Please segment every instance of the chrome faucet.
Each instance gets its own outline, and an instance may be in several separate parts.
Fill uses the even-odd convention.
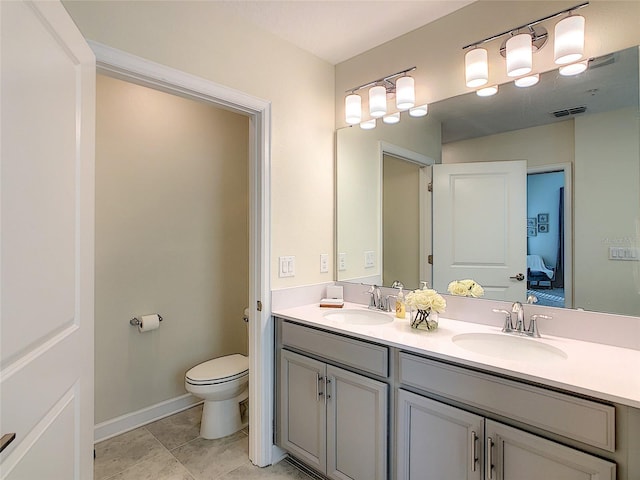
[[[389,296],[383,298],[380,288],[376,285],[372,285],[366,293],[370,295],[369,303],[368,308],[374,310],[390,311],[389,308]]]
[[[522,334],[525,330],[524,325],[524,312],[523,305],[517,301],[513,303],[511,312],[516,315],[515,333]]]
[[[535,314],[531,316],[528,328],[525,329],[524,318],[524,310],[522,304],[519,302],[514,302],[511,311],[500,309],[493,309],[493,313],[501,313],[505,315],[505,321],[502,330],[505,333],[512,333],[518,335],[531,336],[529,337],[540,338],[540,335],[537,324],[537,319],[551,319],[551,316],[540,314]],[[516,314],[516,326],[513,325],[513,314]]]

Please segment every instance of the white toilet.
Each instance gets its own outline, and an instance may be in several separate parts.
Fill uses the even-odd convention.
[[[207,361],[193,367],[185,375],[185,389],[195,396],[204,399],[204,405],[201,423],[200,436],[206,439],[217,439],[234,433],[246,426],[241,420],[240,403],[248,398],[249,363],[248,357],[240,354],[232,354]]]

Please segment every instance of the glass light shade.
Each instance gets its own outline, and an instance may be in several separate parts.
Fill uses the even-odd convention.
[[[517,87],[529,87],[534,85],[538,83],[539,81],[539,74],[535,74],[516,79],[514,82]]]
[[[424,105],[414,107],[409,110],[409,115],[412,117],[422,117],[427,115],[428,113],[428,104],[424,104]]]
[[[476,94],[481,97],[485,97],[490,96],[497,94],[498,90],[498,86],[496,85],[495,85],[483,88],[476,91]]]
[[[395,124],[400,122],[400,112],[397,112],[392,114],[384,116],[383,118],[383,122],[387,124]]]
[[[385,115],[387,111],[386,96],[386,88],[383,86],[375,86],[369,89],[369,105],[370,115],[375,118],[381,117]]]
[[[467,52],[465,56],[465,74],[467,87],[475,88],[483,85],[488,82],[488,69],[487,50],[482,48],[476,48]]]
[[[588,60],[584,60],[584,61],[566,65],[560,66],[559,71],[560,75],[565,76],[570,76],[579,74],[585,71],[588,67]]]
[[[348,124],[356,124],[360,123],[362,115],[361,112],[361,97],[356,94],[349,94],[345,99],[345,119]]]
[[[399,110],[405,110],[415,106],[415,96],[414,79],[408,75],[397,79],[396,84],[396,105]]]
[[[577,15],[566,17],[555,25],[554,46],[554,59],[556,64],[562,65],[574,62],[578,60],[583,56],[584,50],[584,33],[585,21],[584,17]]]
[[[506,43],[506,52],[507,76],[516,77],[524,75],[532,71],[532,39],[531,35],[526,33],[513,36]]]
[[[370,130],[375,128],[376,126],[376,118],[365,121],[361,123],[360,124],[361,129],[366,130]]]

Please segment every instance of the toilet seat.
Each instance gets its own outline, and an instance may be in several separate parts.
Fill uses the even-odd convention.
[[[215,385],[230,382],[247,376],[249,366],[248,357],[240,354],[232,354],[207,361],[195,366],[188,371],[185,376],[185,380],[188,384],[195,385]]]

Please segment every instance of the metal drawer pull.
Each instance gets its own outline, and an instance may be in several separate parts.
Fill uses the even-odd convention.
[[[513,279],[514,279],[518,281],[522,281],[525,279],[525,275],[521,273],[519,273],[514,276],[511,276],[508,278]]]
[[[1,452],[16,438],[16,434],[14,433],[9,433],[3,435],[0,440],[0,452]]]
[[[478,439],[477,435],[475,431],[471,431],[471,450],[470,448],[471,455],[471,469],[474,473],[476,470],[476,465],[478,461],[477,452],[477,443]]]
[[[493,442],[491,437],[487,437],[487,441],[486,450],[487,450],[486,457],[487,460],[486,465],[486,473],[485,477],[489,480],[493,479],[492,473],[493,471],[493,454],[492,450],[493,446]]]
[[[317,372],[316,391],[316,395],[319,401],[324,395],[324,391],[320,391],[320,387],[319,386],[320,384],[324,379],[325,378],[318,373]]]

